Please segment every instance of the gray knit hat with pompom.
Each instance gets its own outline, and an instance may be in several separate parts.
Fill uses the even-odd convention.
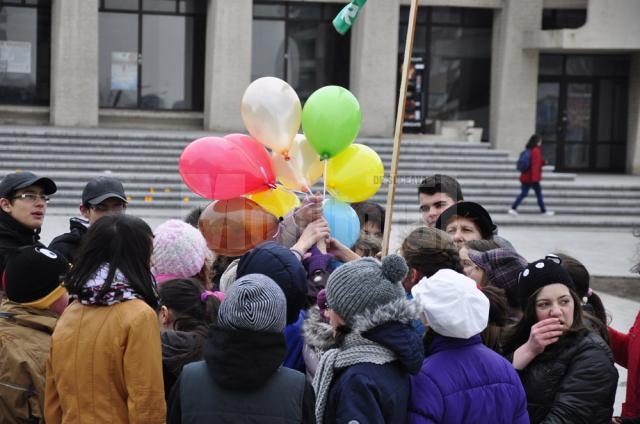
[[[405,297],[405,293],[400,282],[407,274],[408,268],[404,259],[397,255],[389,255],[383,259],[381,263],[371,258],[365,258],[346,263],[334,271],[329,277],[326,288],[327,306],[340,316],[344,320],[346,325],[351,326],[355,316],[362,314],[367,310],[372,311],[383,305]]]

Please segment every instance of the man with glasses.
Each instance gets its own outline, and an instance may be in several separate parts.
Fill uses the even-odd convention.
[[[44,247],[39,241],[39,235],[44,219],[50,195],[57,191],[57,186],[51,179],[39,177],[30,172],[17,172],[6,175],[0,182],[0,277],[3,273],[8,255],[18,247],[33,245]]]
[[[89,226],[96,222],[102,216],[114,214],[125,213],[127,206],[127,198],[122,183],[113,177],[101,176],[93,179],[88,182],[85,187],[82,194],[82,203],[79,208],[82,215],[85,219],[75,217],[70,219],[70,232],[61,235],[53,239],[49,246],[50,250],[55,250],[63,254],[69,262],[74,263],[77,251],[84,236]]]

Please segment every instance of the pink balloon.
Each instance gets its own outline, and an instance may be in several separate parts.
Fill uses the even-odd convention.
[[[214,200],[226,200],[276,187],[275,182],[275,176],[272,170],[269,155],[265,148],[252,137],[241,134],[230,134],[223,138],[217,137],[203,137],[192,142],[183,151],[179,160],[179,172],[186,185],[194,192],[203,197]]]

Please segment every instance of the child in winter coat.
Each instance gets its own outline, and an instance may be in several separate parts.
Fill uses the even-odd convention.
[[[321,423],[351,422],[370,423],[402,423],[406,421],[410,390],[409,374],[418,372],[422,361],[422,344],[418,335],[411,326],[411,321],[417,317],[416,307],[407,301],[400,282],[408,271],[405,261],[397,255],[385,257],[381,264],[372,258],[366,258],[350,262],[340,267],[330,275],[326,290],[329,321],[334,330],[337,348],[328,350],[322,357],[314,378],[314,387],[316,394],[316,422]]]
[[[419,374],[411,377],[412,387],[408,423],[481,423],[528,424],[527,404],[524,390],[517,374],[509,362],[483,344],[480,334],[486,327],[489,319],[489,300],[477,287],[473,280],[452,270],[442,269],[429,278],[424,278],[412,289],[413,297],[426,317],[428,329],[424,339],[426,356]]]
[[[543,259],[530,263],[522,273],[518,284],[520,303],[524,310],[523,318],[514,329],[514,334],[505,342],[505,352],[512,353],[512,363],[518,371],[527,395],[528,409],[532,423],[566,423],[587,422],[597,424],[611,422],[618,377],[610,348],[600,335],[588,325],[575,290],[575,286],[569,275],[563,268],[559,256],[549,255]],[[590,324],[598,324],[596,319]]]

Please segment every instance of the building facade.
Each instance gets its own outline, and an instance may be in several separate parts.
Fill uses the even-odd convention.
[[[331,84],[346,86],[358,97],[363,110],[362,136],[390,137],[393,133],[400,72],[408,22],[409,0],[370,0],[346,37],[334,31],[330,22],[347,1],[207,0],[0,0],[0,123],[76,127],[194,128],[221,132],[242,130],[240,100],[249,82],[262,76],[275,76],[290,82],[303,101],[317,88]],[[580,172],[640,173],[640,25],[640,1],[631,0],[423,0],[419,9],[404,130],[428,134],[437,133],[442,122],[472,120],[492,146],[518,153],[534,131],[543,135],[545,156],[560,170]]]

